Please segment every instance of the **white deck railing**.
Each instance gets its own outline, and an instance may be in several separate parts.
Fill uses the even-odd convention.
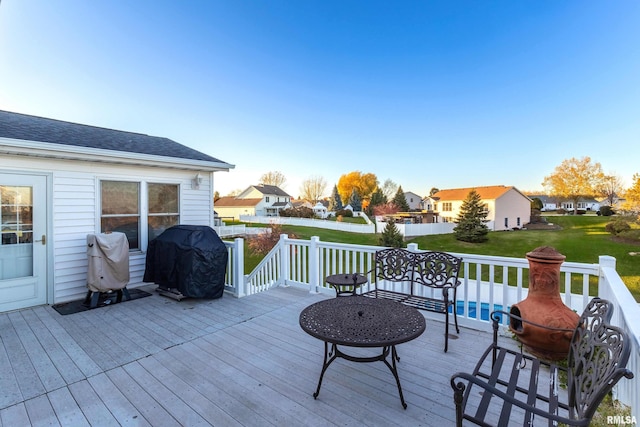
[[[233,242],[226,242],[229,254],[226,290],[239,297],[263,291],[281,285],[301,287],[315,293],[333,294],[334,290],[323,279],[330,274],[355,272],[367,274],[371,284],[370,272],[375,252],[383,247],[324,242],[315,236],[309,240],[291,239],[283,234],[278,243],[250,274],[244,275],[244,241],[240,237]],[[610,300],[615,306],[612,323],[627,331],[632,342],[632,351],[628,367],[637,376],[632,380],[622,379],[614,390],[616,398],[632,408],[632,415],[640,420],[640,390],[638,377],[640,377],[640,307],[622,281],[615,269],[615,259],[608,256],[600,256],[598,264],[564,262],[561,266],[560,294],[565,304],[580,314],[592,297],[597,296]],[[460,275],[461,285],[458,290],[456,307],[460,326],[490,331],[489,313],[495,309],[505,309],[527,297],[529,265],[527,259],[454,253],[463,259],[463,266]],[[425,316],[441,321],[443,317],[425,311]],[[417,244],[410,244],[407,249],[414,251],[427,250],[418,248]]]

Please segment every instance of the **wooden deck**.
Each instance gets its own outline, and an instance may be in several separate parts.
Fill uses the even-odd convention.
[[[457,370],[469,371],[491,340],[490,334],[463,329],[459,339],[450,340],[448,353],[443,352],[443,326],[428,319],[426,332],[416,340],[399,346],[399,373],[408,408],[403,411],[392,374],[382,362],[358,364],[338,359],[327,371],[317,401],[312,396],[318,381],[323,355],[323,343],[304,333],[298,323],[299,312],[307,305],[326,297],[291,288],[277,288],[267,292],[238,299],[226,295],[219,300],[184,300],[179,302],[157,295],[80,313],[63,316],[47,306],[0,314],[0,422],[1,426],[46,425],[78,426],[87,425],[147,425],[286,426],[369,425],[446,426],[454,423],[454,407],[449,378]]]

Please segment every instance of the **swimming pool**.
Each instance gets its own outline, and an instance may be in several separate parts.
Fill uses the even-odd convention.
[[[490,320],[489,317],[490,312],[489,309],[489,303],[481,303],[480,312],[480,316],[481,320]],[[468,318],[477,318],[477,305],[475,301],[469,301],[468,304]],[[456,313],[459,315],[463,315],[464,307],[464,301],[458,300],[456,303]],[[501,310],[503,309],[502,305],[498,304],[494,304],[494,310]],[[452,306],[449,309],[450,314],[452,311]],[[509,311],[509,306],[506,311]]]

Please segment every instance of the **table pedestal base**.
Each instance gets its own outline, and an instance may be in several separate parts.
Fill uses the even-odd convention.
[[[353,362],[366,363],[380,361],[384,362],[394,376],[397,386],[402,406],[405,410],[407,406],[404,400],[403,394],[397,370],[396,362],[400,360],[397,354],[395,345],[387,346],[382,347],[382,351],[380,355],[365,357],[352,356],[341,351],[336,344],[331,343],[331,349],[329,349],[329,342],[324,342],[324,358],[323,365],[316,391],[312,394],[315,400],[319,394],[324,374],[331,363],[337,358],[342,358]],[[391,362],[387,359],[391,355]]]

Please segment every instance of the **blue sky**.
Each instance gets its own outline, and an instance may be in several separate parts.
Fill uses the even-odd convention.
[[[566,158],[587,156],[630,186],[633,173],[640,173],[640,2],[633,0],[597,1],[402,1],[210,0],[206,1],[122,0],[0,0],[0,109],[170,138],[237,166],[231,172],[216,174],[216,188],[222,195],[257,183],[262,174],[276,170],[285,174],[287,193],[297,197],[302,180],[321,175],[328,183],[327,196],[341,175],[356,170],[377,175],[380,183],[389,178],[408,190],[425,196],[433,186],[441,189],[505,184],[527,191],[541,190],[543,179]]]

